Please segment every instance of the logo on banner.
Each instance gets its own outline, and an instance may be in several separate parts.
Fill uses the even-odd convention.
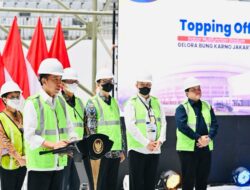
[[[130,0],[132,1],[142,3],[146,3],[155,1],[157,0]]]

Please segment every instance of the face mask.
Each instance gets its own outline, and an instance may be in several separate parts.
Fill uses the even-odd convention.
[[[111,83],[107,83],[102,85],[102,90],[106,91],[104,92],[109,92],[114,89],[114,85]]]
[[[77,90],[78,84],[76,83],[72,83],[74,84],[66,84],[66,89],[70,92],[74,94]]]
[[[141,88],[139,88],[139,93],[143,95],[148,95],[150,92],[151,88],[145,87]]]
[[[19,111],[20,109],[21,111],[21,103],[20,99],[7,99],[6,104],[10,107],[14,109]]]

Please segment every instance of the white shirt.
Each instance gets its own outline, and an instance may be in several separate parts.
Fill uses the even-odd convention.
[[[24,137],[31,149],[35,149],[41,147],[43,142],[46,140],[42,137],[42,136],[34,134],[37,128],[37,113],[35,109],[34,105],[31,100],[28,100],[25,104],[23,114],[24,115],[23,119]],[[39,94],[44,101],[53,109],[55,109],[56,105],[56,101],[57,95],[54,99],[46,93],[42,88]],[[73,126],[69,118],[69,115],[66,109],[67,130],[70,138],[70,139],[75,140],[77,139],[77,135],[74,131]],[[57,153],[55,156],[56,162],[55,167],[50,169],[46,169],[46,171],[50,170],[50,171],[63,169],[63,167],[57,167],[58,157]],[[57,142],[59,141],[59,134],[58,130],[56,130]],[[31,169],[28,170],[40,171],[44,170],[33,168]]]
[[[128,151],[132,150],[136,151],[140,153],[147,154],[159,154],[161,153],[161,149],[160,148],[154,151],[151,151],[146,148],[150,141],[150,140],[147,139],[136,126],[136,118],[135,109],[129,100],[124,109],[124,115],[126,127],[126,129],[133,137],[135,139],[139,142],[145,146],[142,148],[134,148],[128,149]],[[161,120],[161,127],[160,136],[158,140],[162,143],[166,140],[166,125],[167,125],[164,111],[161,105],[160,104]],[[138,95],[145,104],[149,107],[149,103],[151,98],[149,97],[147,100],[138,94]],[[145,106],[146,117],[145,120],[148,121],[149,121],[148,111]]]

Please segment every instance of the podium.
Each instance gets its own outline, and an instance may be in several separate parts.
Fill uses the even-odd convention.
[[[65,147],[60,148],[51,150],[43,151],[38,152],[41,156],[45,154],[63,154],[72,153],[81,154],[82,156],[82,160],[85,158],[89,160],[91,163],[90,168],[91,166],[92,174],[92,178],[94,179],[93,183],[94,183],[92,186],[92,181],[89,181],[89,185],[96,190],[96,186],[98,174],[99,173],[95,172],[99,170],[100,162],[100,160],[106,153],[110,151],[113,145],[113,141],[110,140],[109,137],[103,134],[93,134],[81,140],[71,142]],[[79,174],[78,172],[78,176],[80,176]]]
[[[54,154],[59,154],[68,153],[76,151],[79,153],[81,153],[83,157],[88,157],[92,159],[93,160],[98,160],[108,152],[110,151],[113,145],[113,141],[110,140],[109,137],[103,134],[93,134],[81,140],[75,141],[74,141],[70,143],[65,147],[60,148],[46,151],[40,151],[39,154],[42,155],[51,153]]]

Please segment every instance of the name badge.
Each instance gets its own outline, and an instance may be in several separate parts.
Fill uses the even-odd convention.
[[[156,124],[156,120],[154,116],[150,116],[150,118],[149,119],[151,124]]]
[[[148,122],[146,124],[147,130],[146,128],[147,134],[147,138],[152,141],[155,141],[156,139],[156,129],[157,131],[156,126],[154,123]]]

